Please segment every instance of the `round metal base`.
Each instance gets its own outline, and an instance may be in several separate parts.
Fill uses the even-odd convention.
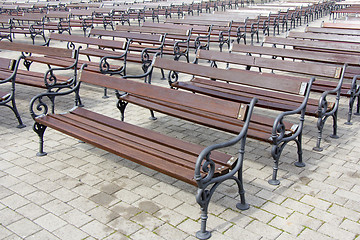
[[[346,122],[343,124],[348,125],[353,125],[352,122]]]
[[[149,120],[157,120],[157,118],[155,117],[149,117]]]
[[[110,97],[106,95],[105,95],[101,98],[106,99]]]
[[[334,139],[338,139],[340,137],[337,135],[330,135],[330,137]]]
[[[20,129],[26,127],[26,125],[24,124],[20,124],[16,127]]]
[[[167,78],[165,77],[163,78],[160,79],[162,80],[167,80]]]
[[[323,150],[323,148],[319,147],[314,147],[313,150],[318,152],[322,152]]]
[[[360,116],[360,113],[353,113],[353,115]]]
[[[293,164],[297,167],[305,167],[305,163],[301,162],[296,162]]]
[[[239,203],[237,203],[236,206],[239,210],[246,210],[250,208],[250,205],[246,203],[245,204]]]
[[[209,231],[201,232],[203,231],[198,231],[197,233],[196,231],[196,236],[198,239],[205,240],[210,238],[211,237],[211,233]]]
[[[276,179],[272,179],[268,180],[268,183],[271,185],[279,185],[280,183],[280,181]]]
[[[36,155],[37,156],[41,156],[39,157],[43,156],[46,156],[48,154],[45,152],[41,152],[43,153],[38,152]]]

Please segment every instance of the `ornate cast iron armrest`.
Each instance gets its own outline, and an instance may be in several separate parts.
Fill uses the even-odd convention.
[[[195,174],[194,178],[197,182],[199,187],[203,188],[207,186],[212,183],[219,181],[218,178],[223,179],[228,178],[236,173],[239,169],[240,160],[232,170],[228,173],[219,177],[214,177],[215,169],[215,163],[211,159],[211,152],[215,150],[231,146],[237,143],[242,140],[241,146],[239,152],[244,151],[245,144],[245,140],[247,132],[254,106],[258,100],[257,98],[253,98],[249,106],[248,111],[246,117],[245,123],[241,131],[237,136],[230,140],[226,142],[212,145],[207,147],[199,154],[195,167]],[[206,172],[206,177],[201,174],[202,172]]]
[[[306,108],[307,102],[309,98],[312,85],[315,80],[314,76],[313,78],[311,78],[307,84],[306,90],[303,101],[299,107],[297,109],[280,113],[275,120],[274,123],[272,131],[271,139],[273,142],[273,144],[277,145],[282,142],[288,142],[294,139],[300,135],[302,131]],[[300,121],[298,125],[294,124],[291,130],[292,131],[290,137],[289,134],[286,130],[283,121],[285,117],[290,115],[294,115],[295,114],[300,114]]]
[[[145,73],[140,75],[124,75],[123,78],[144,78],[150,76],[151,76],[154,66],[154,65],[156,58],[161,56],[161,54],[160,53],[156,53],[154,56],[153,60],[152,58],[152,62],[151,64]]]
[[[338,84],[334,89],[326,91],[323,92],[321,96],[319,101],[318,112],[318,116],[320,117],[325,116],[329,116],[333,114],[337,111],[339,103],[341,87],[343,82],[344,77],[347,66],[347,64],[344,64],[340,78]],[[331,94],[336,94],[336,100],[333,107],[331,111],[328,111],[328,107],[327,96]]]
[[[100,59],[99,68],[100,66],[100,72],[103,74],[112,74],[110,75],[117,74],[122,74],[125,72],[126,66],[126,62],[127,56],[129,49],[129,47],[132,41],[132,39],[129,39],[126,44],[125,48],[125,52],[119,56],[105,56]],[[124,60],[123,67],[115,69],[113,69],[112,70],[111,65],[108,61],[109,59],[116,60],[122,59]]]
[[[68,90],[59,92],[59,91],[54,92],[53,90],[52,92],[48,91],[37,95],[31,99],[29,108],[31,116],[34,119],[38,117],[43,116],[49,113],[50,108],[52,113],[56,112],[55,111],[55,97],[60,96],[68,95],[72,93],[74,93],[78,94],[79,89],[80,85],[80,81],[77,81],[77,77],[74,77],[74,87],[70,87]],[[51,104],[51,108],[49,107],[47,103],[42,99],[47,98],[49,99]],[[84,64],[80,67],[80,72],[88,65]]]

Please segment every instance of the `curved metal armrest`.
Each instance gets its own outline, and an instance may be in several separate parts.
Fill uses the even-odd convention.
[[[124,70],[124,68],[119,69],[115,69],[115,70],[110,68],[110,64],[108,63],[108,59],[116,60],[123,59],[124,61],[124,65],[126,65],[126,59],[129,49],[129,47],[132,41],[132,39],[129,39],[126,44],[125,51],[124,53],[119,56],[105,56],[101,58],[99,64],[100,72],[104,74],[119,74],[123,72]]]
[[[31,99],[29,108],[31,116],[34,119],[41,116],[48,114],[49,108],[49,107],[43,100],[44,96],[50,99],[53,105],[53,106],[51,106],[52,111],[54,111],[54,102],[53,99],[57,96],[62,96],[70,94],[78,91],[81,82],[76,80],[77,76],[74,76],[74,80],[76,81],[75,86],[65,91],[58,91],[54,92],[48,91],[44,93],[41,93],[35,96]],[[87,65],[88,64],[83,64],[80,69],[81,72]],[[38,102],[37,104],[35,103]]]
[[[285,126],[283,123],[284,118],[287,116],[301,113],[300,119],[300,121],[299,125],[293,125],[297,128],[296,129],[292,129],[293,133],[291,137],[289,137],[289,139],[293,139],[299,135],[301,133],[302,129],[302,121],[304,118],[307,103],[309,98],[312,85],[316,78],[312,77],[307,84],[307,88],[304,97],[303,101],[300,106],[296,109],[289,111],[283,112],[278,115],[275,120],[273,126],[271,138],[273,142],[278,142],[283,141],[287,139],[285,130]]]
[[[124,78],[143,78],[148,76],[152,73],[154,66],[155,61],[157,57],[161,56],[161,53],[156,53],[153,58],[151,64],[148,69],[146,73],[139,75],[126,75],[122,77]]]
[[[11,63],[11,67],[10,65],[9,68],[12,72],[10,76],[5,79],[1,80],[0,79],[0,84],[12,81],[14,79],[15,79],[17,72],[20,62],[21,59],[25,59],[24,58],[23,56],[19,56],[15,63],[16,64]],[[15,61],[15,60],[11,60],[14,61]]]
[[[329,115],[333,114],[333,112],[337,110],[337,107],[339,103],[340,93],[340,92],[344,77],[347,66],[347,64],[344,64],[340,78],[337,86],[333,89],[326,91],[323,92],[319,100],[319,107],[318,112],[319,116]],[[330,94],[335,94],[336,92],[337,98],[335,104],[332,111],[328,112],[327,109],[327,102],[326,97]]]
[[[360,78],[360,75],[355,75],[352,80],[351,86],[351,90],[349,90],[353,93],[351,94],[358,95],[359,95],[360,91],[360,87],[359,89],[357,83],[358,78]]]
[[[235,137],[228,141],[224,143],[216,144],[206,147],[199,155],[196,162],[195,167],[195,173],[194,178],[197,182],[199,187],[209,184],[216,181],[216,176],[214,179],[215,167],[215,163],[211,159],[211,152],[218,149],[228,147],[233,145],[237,143],[242,140],[243,140],[239,151],[241,154],[244,150],[247,131],[249,126],[252,113],[255,105],[257,101],[257,98],[253,98],[249,106],[245,122],[242,128],[240,133]],[[223,176],[219,176],[222,178],[234,175],[238,171],[241,166],[241,161],[238,161],[235,167],[228,173]],[[201,175],[202,172],[207,172],[206,176]]]

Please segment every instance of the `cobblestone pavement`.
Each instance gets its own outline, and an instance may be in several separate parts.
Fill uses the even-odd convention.
[[[85,239],[122,239],[146,240],[153,239],[195,239],[194,235],[199,228],[199,208],[195,200],[196,188],[111,154],[50,129],[45,132],[45,149],[49,155],[37,158],[38,139],[32,128],[33,121],[29,115],[29,100],[43,90],[18,85],[16,100],[21,115],[27,127],[23,129],[14,128],[17,123],[10,109],[2,107],[0,118],[0,239],[62,239],[66,240]],[[324,129],[323,152],[312,151],[317,135],[315,118],[307,117],[304,132],[304,159],[307,167],[298,168],[293,165],[296,159],[296,149],[294,145],[287,146],[282,154],[279,175],[281,183],[278,187],[267,184],[272,172],[272,159],[270,155],[270,145],[250,139],[247,140],[244,170],[246,197],[252,208],[246,211],[239,211],[235,206],[239,198],[234,185],[226,183],[219,187],[210,204],[208,226],[212,233],[212,240],[243,239],[249,240],[262,239],[288,240],[293,239],[336,239],[347,240],[360,239],[360,167],[359,163],[360,149],[360,116],[354,116],[352,125],[343,125],[346,119],[347,99],[342,98],[339,115],[339,139],[330,139],[331,129],[329,122]],[[157,121],[148,120],[149,111],[129,104],[126,115],[126,121],[175,137],[206,146],[230,139],[232,135],[221,132],[157,113]],[[102,89],[84,84],[81,94],[86,107],[116,118],[121,116],[115,106],[116,100],[112,90],[108,99],[102,99]],[[166,81],[160,80],[160,73],[156,72],[154,84],[167,86]],[[227,152],[235,154],[238,149],[230,148]],[[2,52],[8,56],[19,56],[13,53]]]

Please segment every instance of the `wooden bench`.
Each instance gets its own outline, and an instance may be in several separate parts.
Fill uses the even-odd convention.
[[[251,114],[256,100],[254,99],[249,106],[242,104],[227,102],[217,99],[192,94],[185,92],[181,95],[175,90],[127,80],[115,77],[102,75],[87,71],[83,71],[79,76],[79,83],[69,93],[77,92],[82,82],[108,88],[112,88],[121,91],[126,91],[130,94],[134,91],[146,90],[149,98],[154,96],[154,100],[160,94],[165,98],[171,101],[184,99],[180,101],[180,105],[185,108],[199,109],[210,114],[217,115],[216,108],[221,106],[222,110],[221,114],[238,117],[239,111],[242,115],[237,121],[242,124],[237,129],[237,136],[228,142],[215,144],[206,148],[155,132],[144,128],[120,121],[80,107],[75,108],[64,114],[60,114],[48,112],[48,108],[41,108],[45,111],[38,111],[38,106],[44,104],[44,99],[53,97],[56,93],[44,93],[33,98],[31,102],[31,114],[35,121],[33,128],[40,138],[40,149],[38,155],[42,156],[47,154],[43,151],[44,131],[49,127],[93,145],[116,155],[198,187],[196,199],[201,209],[201,230],[195,234],[200,239],[208,239],[212,234],[206,230],[207,213],[212,194],[220,183],[231,178],[237,183],[241,201],[236,206],[243,211],[250,207],[246,202],[242,178],[242,165],[244,158],[244,151],[246,135],[249,126]],[[239,156],[232,156],[216,150],[236,144],[240,143]],[[188,96],[190,101],[186,101]],[[238,177],[233,176],[238,173]]]
[[[283,91],[287,86],[292,85],[292,90],[286,90],[293,92],[300,91],[305,93],[305,97],[301,97],[297,98],[298,102],[286,104],[286,100],[276,105],[278,110],[282,112],[276,119],[261,115],[256,115],[252,117],[253,124],[251,124],[248,133],[248,137],[269,143],[273,146],[271,153],[274,160],[273,175],[268,183],[276,185],[280,183],[277,177],[277,173],[280,156],[283,149],[289,141],[293,140],[297,143],[298,151],[298,159],[297,166],[304,166],[302,158],[301,135],[305,111],[305,106],[309,95],[312,82],[307,79],[303,82],[299,81],[289,84],[287,79],[282,78],[278,80],[279,86],[285,85]],[[230,71],[223,69],[216,69],[209,66],[205,66],[159,58],[158,57],[153,60],[152,68],[142,76],[124,76],[127,78],[136,78],[143,77],[151,73],[153,68],[159,68],[170,71],[169,76],[169,82],[180,85],[183,83],[176,81],[179,73],[194,75],[199,78],[214,79],[227,82],[233,82],[246,81],[244,88],[250,91],[242,97],[240,91],[236,102],[249,103],[252,97],[257,95],[254,86],[268,89],[275,85],[269,79],[261,76],[261,74],[255,72],[245,71],[240,74],[234,71]],[[124,101],[129,102],[157,111],[183,119],[231,133],[237,133],[237,122],[236,118],[221,117],[221,109],[213,109],[219,112],[219,116],[215,116],[204,113],[198,113],[190,108],[189,109],[180,107],[176,102],[166,102],[166,97],[159,100],[152,99],[146,96],[142,93],[136,91],[136,94],[125,95],[120,98]],[[295,124],[284,121],[284,116],[299,113],[301,116],[298,122]],[[273,105],[266,100],[270,99],[262,96],[261,105]],[[284,112],[285,107],[292,108],[290,112]],[[124,115],[126,104],[121,112]],[[177,94],[183,94],[182,90]],[[147,92],[145,89],[141,91]],[[271,93],[268,90],[267,94]],[[155,115],[152,115],[153,120]]]
[[[321,99],[310,99],[307,109],[306,114],[318,118],[317,128],[318,130],[318,137],[316,146],[313,150],[321,151],[320,143],[321,143],[323,129],[327,119],[332,116],[333,120],[333,133],[331,136],[334,138],[338,138],[337,133],[337,114],[339,102],[340,91],[344,76],[346,65],[343,69],[340,67],[325,65],[284,61],[267,58],[263,58],[230,53],[220,53],[213,51],[200,50],[197,55],[197,59],[203,59],[212,61],[212,63],[221,62],[234,65],[235,66],[245,66],[249,71],[251,67],[262,69],[276,70],[284,73],[282,75],[270,73],[262,72],[260,76],[269,78],[269,82],[277,82],[277,79],[287,79],[288,81],[293,80],[298,82],[304,81],[295,77],[283,75],[285,73],[294,73],[303,77],[326,77],[328,80],[319,79],[315,81],[319,90],[322,94]],[[327,100],[329,93],[336,94],[337,97],[331,102]],[[249,74],[235,67],[230,69],[236,72],[241,71],[241,74]],[[209,88],[218,83],[208,81]],[[285,102],[291,100],[284,97]],[[181,82],[178,87],[182,87]],[[291,110],[286,108],[281,110]],[[238,84],[242,84],[242,82],[238,82]],[[273,109],[276,104],[273,104]]]
[[[0,91],[0,106],[5,106],[11,109],[15,115],[16,119],[17,117],[18,123],[17,128],[24,128],[26,124],[23,124],[22,120],[16,106],[15,97],[15,85],[16,71],[19,65],[19,61],[18,61],[11,59],[0,58],[0,85],[4,87],[7,83],[7,89],[5,90]]]
[[[356,44],[349,44],[333,42],[327,42],[291,39],[285,39],[266,37],[263,42],[263,45],[268,44],[275,46],[293,47],[296,50],[274,48],[271,50],[264,50],[264,55],[270,51],[272,56],[278,55],[281,57],[297,59],[340,65],[349,64],[344,73],[344,78],[349,80],[349,82],[344,82],[341,89],[340,94],[343,96],[349,97],[349,107],[348,116],[346,124],[351,124],[351,118],[355,101],[358,100],[357,108],[355,114],[358,115],[360,110],[359,99],[360,92],[356,82],[360,71],[359,67],[360,49]],[[315,83],[314,89],[317,90],[318,88]],[[319,89],[324,90],[324,87]],[[313,53],[315,49],[316,54]],[[237,48],[242,48],[238,46]]]

